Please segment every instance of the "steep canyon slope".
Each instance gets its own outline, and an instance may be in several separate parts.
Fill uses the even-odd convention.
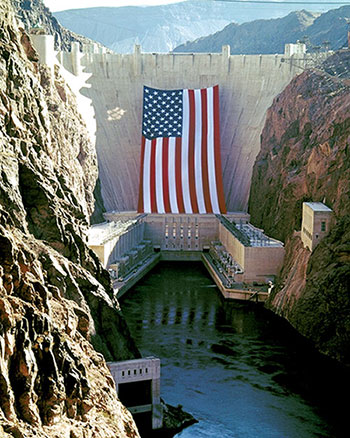
[[[350,6],[345,6],[320,14],[308,11],[310,6],[305,6],[308,10],[302,10],[291,12],[286,17],[251,21],[239,25],[232,23],[228,25],[222,30],[215,33],[184,44],[175,48],[173,52],[220,52],[222,45],[230,44],[232,54],[264,54],[283,53],[285,43],[295,43],[298,39],[306,41],[309,49],[313,50],[317,47],[322,50],[323,45],[327,40],[327,46],[334,51],[346,46],[347,25],[350,14]]]
[[[50,70],[38,65],[37,56],[26,33],[17,27],[10,0],[0,0],[0,437],[58,437],[62,438],[113,437],[139,437],[131,415],[119,402],[102,353],[107,360],[119,360],[137,357],[138,351],[134,345],[111,289],[109,277],[87,246],[85,232],[93,206],[93,191],[97,176],[97,164],[95,151],[88,138],[86,127],[76,109],[74,97],[56,69],[52,77]]]
[[[275,100],[268,112],[265,126],[261,138],[261,150],[257,157],[253,172],[249,206],[252,222],[265,229],[267,233],[286,242],[286,260],[275,292],[270,299],[269,306],[275,311],[289,320],[294,327],[315,343],[319,350],[342,362],[350,364],[350,200],[350,80],[350,55],[349,50],[337,53],[326,61],[323,71],[307,71],[295,78]],[[301,245],[300,233],[302,205],[303,201],[322,201],[335,211],[335,223],[330,232],[312,253]]]

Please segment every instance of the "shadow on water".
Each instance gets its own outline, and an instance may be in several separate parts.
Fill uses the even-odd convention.
[[[183,438],[210,437],[230,438],[234,437],[285,438],[346,437],[348,428],[346,404],[340,399],[349,393],[349,372],[316,352],[308,342],[292,329],[290,325],[261,306],[253,303],[229,302],[223,300],[201,263],[162,263],[139,283],[121,302],[123,312],[133,335],[143,355],[154,355],[160,357],[162,362],[162,397],[172,405],[180,404],[200,421],[176,436]]]

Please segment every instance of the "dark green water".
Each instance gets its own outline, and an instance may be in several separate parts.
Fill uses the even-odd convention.
[[[254,304],[223,301],[201,263],[165,263],[160,265],[139,283],[121,302],[123,312],[139,348],[144,356],[153,355],[160,357],[162,362],[161,396],[169,403],[175,405],[181,404],[185,410],[193,414],[199,422],[179,433],[177,437],[186,438],[209,437],[214,438],[285,438],[348,437],[348,403],[340,398],[349,394],[349,375],[339,367],[319,355],[283,321],[261,307]]]

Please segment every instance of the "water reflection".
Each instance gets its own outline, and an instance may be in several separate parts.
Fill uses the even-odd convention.
[[[143,355],[156,355],[162,359],[162,397],[175,406],[180,403],[200,421],[177,435],[182,438],[209,437],[230,438],[234,437],[287,438],[343,437],[346,424],[346,409],[339,401],[338,391],[348,392],[348,374],[342,374],[334,366],[321,358],[284,323],[259,306],[223,301],[215,288],[210,287],[213,283],[200,264],[180,265],[182,264],[163,264],[141,282],[122,302],[122,308],[132,332]]]

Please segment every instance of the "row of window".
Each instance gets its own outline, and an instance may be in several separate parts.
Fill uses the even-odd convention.
[[[169,228],[169,224],[165,224],[165,238],[169,238],[169,232],[171,232],[173,238],[176,238],[177,232],[177,224],[175,223]],[[197,240],[199,236],[199,227],[197,223],[194,228],[194,236]],[[187,238],[191,239],[192,235],[192,227],[188,225],[187,230]],[[185,233],[184,226],[180,224],[180,238],[183,238]]]
[[[125,377],[126,373],[126,371],[122,371],[121,373],[122,377]],[[141,375],[143,374],[143,370],[141,367],[139,370],[139,374]],[[127,370],[127,375],[130,376],[131,374],[131,370]],[[137,375],[137,369],[134,369],[133,372],[134,375]],[[148,368],[145,368],[145,374],[148,374]]]
[[[303,233],[310,239],[312,239],[312,235],[304,226],[303,228]]]
[[[178,246],[173,243],[168,244],[170,245],[166,244],[165,247],[166,249],[171,248],[178,248]],[[182,243],[180,246],[180,250],[184,249],[184,245]],[[191,249],[192,245],[190,244],[188,244],[187,247],[189,249]],[[196,243],[195,248],[198,249],[199,245],[197,244]]]
[[[303,228],[303,233],[310,239],[312,239],[312,235],[304,226]],[[321,232],[325,232],[326,230],[326,221],[321,221]],[[318,238],[318,235],[315,236]]]

